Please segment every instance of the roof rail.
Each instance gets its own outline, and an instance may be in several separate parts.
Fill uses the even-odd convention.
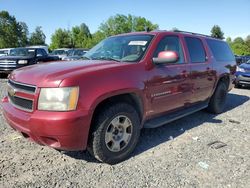
[[[218,38],[208,35],[197,33],[185,31],[179,30],[177,29],[173,29],[175,30],[153,30],[153,32],[174,32],[178,33],[189,34],[194,35],[207,37],[211,38],[218,39]]]
[[[183,33],[195,35],[208,37],[211,38],[215,38],[213,37],[212,36],[203,34],[191,32],[178,30],[173,30],[173,32]]]

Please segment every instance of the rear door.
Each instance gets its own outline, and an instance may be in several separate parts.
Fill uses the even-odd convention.
[[[178,53],[179,57],[178,62],[170,64],[168,63],[161,65],[155,65],[153,69],[150,72],[150,76],[148,82],[147,81],[148,96],[151,102],[151,115],[163,113],[170,111],[173,111],[184,106],[189,103],[190,92],[189,79],[189,71],[190,73],[189,67],[186,62],[184,56],[183,46],[181,40],[178,35],[166,35],[161,39],[156,48],[153,56],[157,57],[160,52],[165,51],[174,51]]]
[[[191,102],[193,103],[197,102],[204,101],[210,96],[214,86],[215,78],[214,73],[212,67],[211,59],[209,57],[208,51],[204,44],[205,44],[203,40],[197,37],[186,36],[185,38],[186,46],[188,50],[190,67],[190,79],[192,86],[192,90],[193,96]]]

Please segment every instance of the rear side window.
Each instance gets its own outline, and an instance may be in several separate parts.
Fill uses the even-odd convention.
[[[191,37],[185,37],[185,39],[188,49],[192,64],[193,63],[198,63],[205,62],[206,60],[206,54],[204,48],[204,47],[201,40],[197,38]]]
[[[216,60],[217,61],[225,62],[226,61],[234,61],[235,59],[233,54],[230,48],[227,43],[223,42],[224,41],[219,41],[211,39],[206,39],[206,41],[209,47],[212,52],[214,57]]]

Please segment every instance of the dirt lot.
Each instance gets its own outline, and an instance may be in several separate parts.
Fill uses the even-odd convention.
[[[196,113],[169,124],[156,129],[146,129],[142,131],[141,138],[137,148],[130,159],[117,165],[112,166],[100,163],[94,159],[86,152],[69,152],[61,153],[50,148],[37,145],[28,141],[12,130],[3,120],[1,105],[0,106],[0,187],[250,187],[250,89],[233,89],[228,96],[228,101],[225,113],[215,116],[203,111]],[[0,98],[2,98],[5,92],[6,80],[0,78]],[[216,141],[217,143],[211,144]]]

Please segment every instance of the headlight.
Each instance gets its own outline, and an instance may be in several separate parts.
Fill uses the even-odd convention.
[[[239,67],[240,66],[237,66],[236,71],[239,72],[245,72],[245,70],[244,69]]]
[[[38,110],[55,111],[70,111],[75,110],[77,105],[79,93],[79,88],[77,87],[65,87],[63,88],[43,88],[41,89],[39,98],[38,103]]]
[[[27,64],[29,62],[26,60],[20,60],[19,59],[18,64]]]

